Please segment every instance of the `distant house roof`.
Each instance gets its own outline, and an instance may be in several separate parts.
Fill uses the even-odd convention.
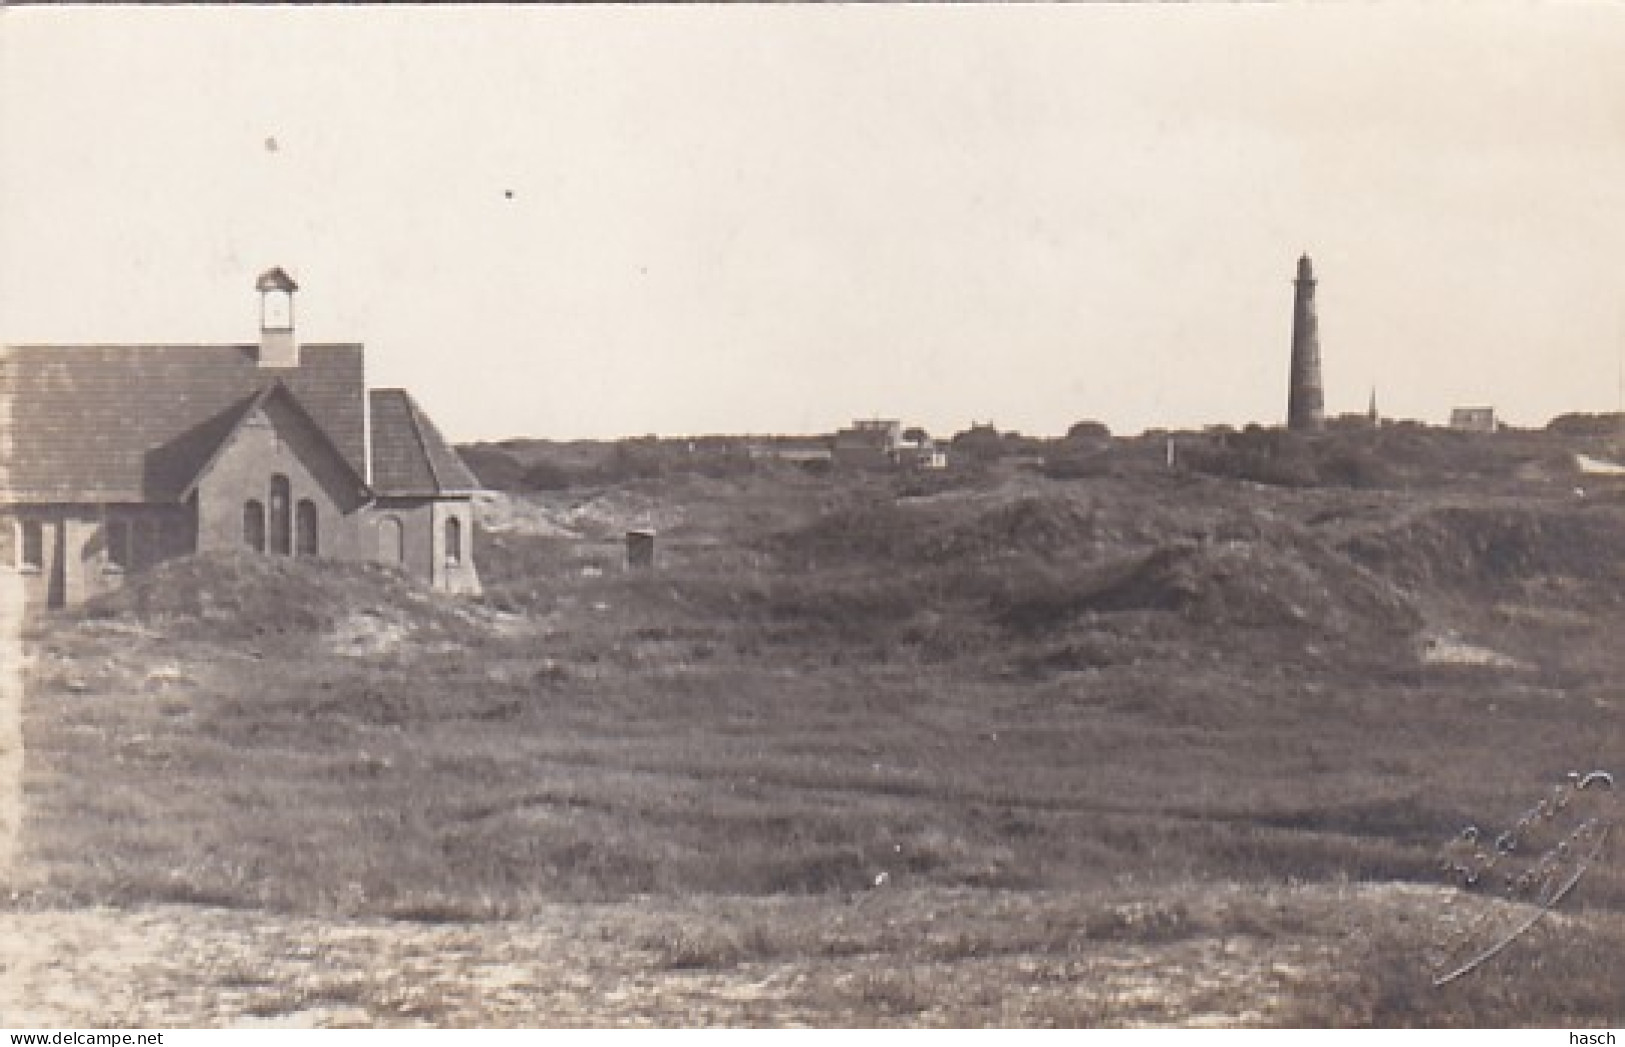
[[[364,349],[358,344],[301,345],[298,367],[262,368],[256,345],[157,345],[13,346],[0,349],[0,498],[10,501],[109,502],[165,501],[178,497],[263,391],[280,381],[358,475],[365,475]]]
[[[853,427],[838,430],[834,438],[833,445],[837,452],[849,450],[890,450],[900,439],[898,426],[883,427],[861,423]]]
[[[372,490],[380,496],[428,496],[470,493],[481,489],[480,483],[442,436],[432,422],[405,390],[381,389],[370,392],[372,431]]]
[[[1497,427],[1495,408],[1491,406],[1468,406],[1452,408],[1449,425],[1454,428],[1493,429]]]

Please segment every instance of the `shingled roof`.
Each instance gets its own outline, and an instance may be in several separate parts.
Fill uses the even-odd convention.
[[[210,431],[207,439],[196,441],[196,448],[206,456],[200,461],[192,461],[189,456],[172,471],[177,483],[185,476],[184,486],[177,490],[181,499],[189,497],[214,463],[226,449],[231,437],[255,414],[264,411],[275,400],[291,413],[297,424],[308,431],[313,440],[335,459],[341,467],[349,470],[357,491],[364,496],[368,493],[365,477],[350,465],[322,428],[302,406],[283,381],[276,380],[249,399],[244,405],[232,409],[221,416],[220,425],[212,424],[204,428]]]
[[[382,496],[433,496],[471,493],[480,489],[480,483],[409,394],[401,389],[372,390],[369,397],[372,428],[372,462],[371,487],[375,494]]]
[[[280,380],[358,475],[365,475],[365,396],[363,348],[357,344],[301,345],[299,367],[261,368],[256,345],[11,346],[0,350],[0,500],[42,502],[123,502],[166,501],[176,499],[261,393]]]

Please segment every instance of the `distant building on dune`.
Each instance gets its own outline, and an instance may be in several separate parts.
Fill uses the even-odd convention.
[[[833,453],[836,464],[842,466],[880,467],[898,464],[898,453],[902,444],[902,426],[900,421],[884,419],[856,420],[850,427],[838,430],[834,437]]]
[[[397,389],[366,390],[361,344],[300,344],[294,335],[293,298],[298,286],[282,269],[271,269],[255,284],[261,300],[259,344],[25,345],[0,349],[0,570],[17,571],[31,606],[64,606],[120,586],[129,575],[173,557],[199,552],[238,550],[273,556],[323,557],[391,563],[440,590],[469,592],[480,589],[472,554],[473,497],[480,484],[408,392]]]
[[[1474,432],[1495,432],[1500,428],[1494,407],[1490,406],[1455,407],[1451,412],[1449,426],[1453,429]]]
[[[1334,419],[1327,422],[1327,426],[1334,426],[1343,430],[1380,428],[1383,423],[1378,407],[1375,390],[1373,390],[1366,411],[1358,413],[1351,412],[1340,414]]]
[[[945,449],[941,447],[922,429],[914,428],[904,431],[897,448],[896,455],[899,465],[927,470],[943,469],[947,468],[947,454]]]
[[[946,467],[947,455],[922,429],[904,430],[900,421],[888,419],[861,419],[831,435],[811,437],[775,437],[758,439],[748,444],[747,451],[750,459],[783,461],[813,468],[834,467],[864,469],[907,467],[927,469]]]

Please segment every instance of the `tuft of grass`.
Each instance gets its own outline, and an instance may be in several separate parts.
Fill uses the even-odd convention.
[[[855,996],[863,1006],[889,1016],[910,1016],[918,1014],[930,1007],[933,995],[911,968],[899,970],[865,970],[856,975]]]
[[[659,966],[666,969],[681,970],[720,970],[734,967],[748,956],[744,946],[735,936],[713,929],[669,927],[646,936],[640,944],[642,948],[655,954]]]

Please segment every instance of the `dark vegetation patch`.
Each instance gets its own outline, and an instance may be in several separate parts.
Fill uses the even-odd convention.
[[[1415,591],[1445,590],[1483,595],[1588,583],[1595,594],[1615,598],[1625,593],[1625,519],[1615,507],[1568,505],[1448,505],[1406,514],[1384,529],[1350,537],[1342,547],[1353,559]]]
[[[1243,430],[1221,430],[1179,440],[1179,455],[1186,468],[1209,475],[1290,488],[1436,489],[1479,483],[1502,489],[1572,481],[1579,475],[1572,448],[1543,434],[1509,430],[1486,434],[1402,424],[1375,428],[1343,425],[1315,435],[1249,425]]]

